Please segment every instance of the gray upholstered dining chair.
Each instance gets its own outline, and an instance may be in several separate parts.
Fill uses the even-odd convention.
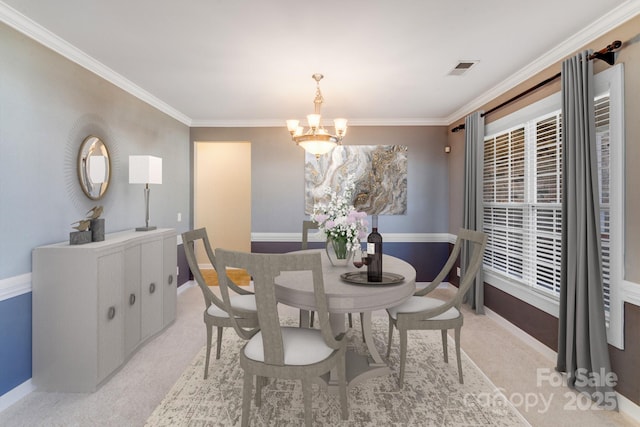
[[[205,228],[196,229],[182,234],[183,245],[188,264],[196,282],[201,290],[204,298],[205,308],[203,316],[206,327],[206,338],[207,342],[206,357],[204,369],[204,378],[208,378],[208,371],[212,341],[213,326],[217,327],[216,359],[220,358],[223,329],[225,327],[234,327],[223,301],[214,294],[205,281],[196,258],[196,247],[202,245],[211,264],[215,269],[215,257]],[[237,318],[237,323],[245,327],[254,327],[258,325],[255,297],[253,293],[238,286],[230,280],[228,286],[235,294],[230,300],[232,305],[235,309],[234,314]]]
[[[484,232],[460,229],[453,249],[446,263],[438,275],[427,287],[416,292],[406,301],[398,306],[387,309],[389,320],[388,344],[387,357],[390,355],[394,325],[398,329],[400,336],[400,370],[398,384],[402,388],[405,370],[407,347],[407,330],[441,330],[444,360],[448,364],[447,337],[447,330],[455,329],[455,345],[459,378],[459,382],[463,384],[463,379],[460,349],[460,334],[463,323],[463,315],[460,308],[464,296],[472,284],[482,264],[482,258],[487,242],[487,236]],[[464,245],[470,245],[470,262],[463,278],[461,276],[460,285],[452,298],[444,300],[423,296],[434,290],[449,274],[455,266],[456,261]]]
[[[287,254],[262,254],[238,252],[216,249],[216,268],[218,272],[223,300],[228,305],[231,301],[227,287],[231,282],[226,274],[227,268],[243,268],[253,276],[259,323],[259,328],[246,329],[232,316],[232,322],[237,333],[248,341],[240,351],[240,365],[244,371],[242,414],[241,426],[248,426],[250,413],[253,378],[256,377],[255,406],[261,406],[261,393],[267,377],[285,379],[300,379],[302,383],[305,425],[311,426],[311,402],[312,382],[333,369],[337,371],[341,404],[341,415],[344,420],[348,418],[345,363],[346,339],[344,333],[334,338],[330,325],[321,264],[321,257],[319,253]],[[275,280],[283,272],[288,271],[305,272],[313,282],[320,329],[303,328],[282,326],[278,314],[275,290]],[[234,308],[230,307],[231,314],[235,312]]]
[[[308,236],[310,230],[315,230],[319,229],[319,225],[315,221],[307,220],[303,220],[302,235],[301,250],[305,250],[308,249]],[[312,327],[314,326],[315,311],[307,312],[309,316],[309,326]],[[300,324],[302,327],[305,322],[303,319],[306,317],[306,313],[302,313],[305,311],[301,309],[300,314]],[[348,317],[349,327],[353,327],[352,313],[348,313]]]

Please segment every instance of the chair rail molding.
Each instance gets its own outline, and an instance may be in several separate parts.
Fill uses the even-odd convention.
[[[11,277],[3,279],[0,279],[0,302],[23,294],[31,292],[31,273],[28,273],[20,275]]]
[[[385,242],[414,243],[440,243],[445,242],[454,244],[456,236],[450,233],[381,233]],[[252,242],[301,242],[302,238],[302,233],[298,232],[294,233],[279,233],[255,232],[250,234]],[[326,237],[323,233],[319,232],[310,232],[308,238],[309,242],[322,242],[326,241]]]

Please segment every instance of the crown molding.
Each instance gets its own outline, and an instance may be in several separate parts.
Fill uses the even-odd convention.
[[[182,113],[151,94],[116,72],[64,40],[11,7],[0,1],[0,20],[9,26],[28,37],[104,79],[173,118],[186,125],[191,126],[191,119]]]
[[[396,119],[349,119],[348,123],[349,127],[356,126],[447,126],[449,123],[447,118],[403,119],[398,118]],[[191,127],[281,127],[286,128],[285,120],[273,119],[266,119],[264,120],[191,120]],[[323,118],[326,122],[331,122],[331,119]]]
[[[549,67],[557,63],[597,38],[616,28],[640,13],[640,0],[628,0],[569,38],[562,43],[535,60],[502,82],[448,116],[446,122],[450,125],[480,108],[504,93]]]

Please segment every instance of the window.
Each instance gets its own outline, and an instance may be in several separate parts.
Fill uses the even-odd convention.
[[[483,227],[489,236],[489,243],[485,254],[484,265],[536,290],[557,296],[559,291],[561,235],[561,127],[559,110],[544,116],[530,120],[510,130],[485,138],[484,145]]]
[[[489,237],[484,259],[487,282],[500,288],[556,316],[560,287],[562,220],[562,120],[560,108],[560,96],[557,94],[486,126],[484,144],[483,207],[483,226]],[[600,201],[600,222],[603,265],[604,303],[610,327],[609,341],[622,349],[622,304],[619,290],[622,281],[623,257],[622,224],[623,202],[622,71],[621,65],[596,75],[595,121]]]

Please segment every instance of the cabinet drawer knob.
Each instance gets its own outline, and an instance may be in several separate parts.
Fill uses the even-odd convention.
[[[110,306],[108,310],[108,319],[111,320],[115,317],[116,311],[116,310],[115,306]]]
[[[155,283],[151,283],[149,287],[149,293],[152,294],[155,292],[156,287]]]
[[[169,275],[168,278],[168,285],[171,285],[172,284],[174,279],[173,275]]]
[[[133,306],[135,304],[136,298],[135,294],[133,293],[131,293],[129,298],[129,302],[130,306]]]

